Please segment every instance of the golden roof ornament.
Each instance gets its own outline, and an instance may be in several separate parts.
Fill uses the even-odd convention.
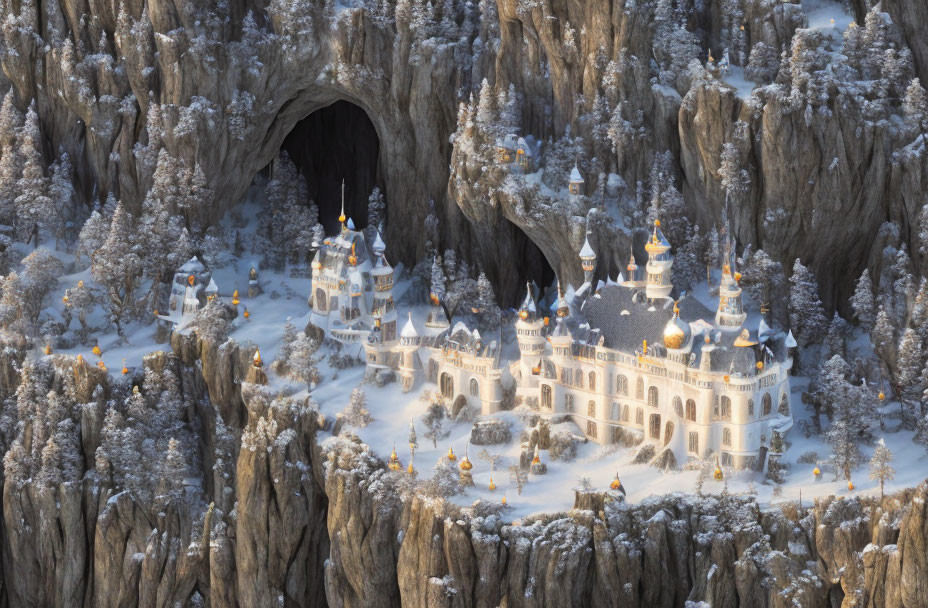
[[[539,464],[540,462],[540,457],[538,443],[536,443],[534,450],[533,458],[531,462],[533,463],[531,464]]]
[[[618,490],[622,487],[618,473],[616,472],[615,476],[610,485],[610,489],[613,490]]]
[[[389,458],[388,468],[392,471],[396,472],[401,470],[402,467],[395,449],[395,442]]]
[[[733,345],[737,347],[748,347],[757,345],[757,342],[750,337],[750,331],[746,328],[741,331],[739,336],[734,341]]]
[[[251,315],[246,306],[243,313],[243,317],[246,319],[249,319]]]
[[[465,456],[460,463],[459,466],[462,471],[470,471],[473,467],[473,466],[467,455],[465,451]]]
[[[259,349],[256,349],[256,350],[253,356],[253,365],[258,368],[262,367],[263,364]]]
[[[718,456],[716,458],[716,467],[714,471],[713,476],[716,481],[722,481],[724,477],[722,470],[720,467]]]
[[[855,487],[852,481],[850,480],[848,480],[848,482],[847,486],[849,491],[854,491]]]
[[[452,462],[456,460],[456,456],[453,451],[453,447],[449,445],[449,450],[447,456],[448,460]]]
[[[127,360],[123,359],[123,366],[121,371],[123,375],[127,375],[129,372],[129,370],[127,366],[126,365],[126,361]]]
[[[491,474],[488,486],[489,491],[494,492],[497,487],[493,480],[493,478]]]
[[[52,350],[49,344],[46,344],[44,351],[45,355],[50,355],[52,354]]]

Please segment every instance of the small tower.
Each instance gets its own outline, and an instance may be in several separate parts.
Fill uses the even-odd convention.
[[[425,325],[428,329],[430,334],[437,335],[446,330],[451,326],[443,306],[439,298],[436,294],[432,293],[430,296],[430,310]]]
[[[397,339],[396,329],[397,321],[397,315],[393,301],[392,292],[394,277],[394,270],[387,260],[384,254],[386,247],[378,231],[372,248],[377,258],[374,267],[371,272],[373,282],[374,296],[372,310],[373,315],[380,328],[381,343],[391,343]]]
[[[739,283],[742,274],[732,271],[732,264],[730,260],[723,266],[721,282],[719,289],[719,302],[715,320],[720,329],[729,330],[738,330],[745,321],[747,316],[743,309],[742,298],[742,290]]]
[[[412,320],[411,312],[409,312],[409,317],[400,334],[400,360],[398,368],[401,385],[403,392],[409,392],[413,387],[415,382],[417,367],[417,353],[419,345],[419,337]]]
[[[576,163],[570,174],[568,188],[571,195],[577,196],[581,194],[584,183],[583,178]]]
[[[635,258],[633,248],[630,252],[630,257],[629,262],[626,268],[627,273],[626,286],[631,287],[638,287],[642,286],[639,279],[640,269]]]
[[[645,246],[649,257],[646,267],[647,274],[646,295],[647,299],[659,299],[669,297],[673,289],[671,278],[671,272],[673,260],[669,253],[671,247],[660,229],[660,220],[655,220],[653,232]]]
[[[516,323],[516,330],[520,354],[523,359],[527,358],[531,359],[530,363],[532,367],[537,364],[537,359],[543,351],[546,342],[544,334],[544,321],[538,314],[536,304],[532,295],[531,287],[527,285],[526,295],[518,314],[519,319]]]
[[[561,319],[568,317],[570,314],[570,308],[559,279],[558,278],[557,288],[558,292],[558,296],[556,313],[558,318]]]
[[[592,283],[596,265],[596,254],[589,242],[590,231],[588,229],[583,246],[579,253],[579,255],[584,273],[584,279],[585,283]]]
[[[459,464],[460,474],[460,486],[475,486],[471,472],[473,466],[469,458],[466,449],[465,451],[465,455]]]

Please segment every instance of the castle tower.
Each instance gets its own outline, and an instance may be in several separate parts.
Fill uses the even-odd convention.
[[[407,323],[404,326],[400,334],[400,359],[398,370],[401,385],[403,392],[408,392],[413,388],[416,376],[419,341],[419,337],[412,320],[410,311]]]
[[[397,339],[396,327],[397,323],[397,316],[392,295],[394,276],[393,268],[388,262],[384,254],[386,247],[378,231],[372,249],[377,258],[371,273],[373,282],[374,296],[372,309],[375,320],[379,325],[382,343],[390,343]]]
[[[585,283],[592,283],[596,265],[596,254],[589,242],[589,238],[590,232],[588,231],[582,248],[579,253],[582,267],[584,271],[584,279]]]
[[[584,183],[583,178],[576,163],[570,174],[568,186],[569,193],[574,196],[580,196]]]
[[[570,309],[559,279],[557,283],[558,296],[556,314],[559,319],[567,318],[570,314]]]
[[[673,263],[673,259],[669,252],[671,247],[660,229],[660,220],[655,220],[653,232],[645,247],[649,257],[646,267],[647,274],[646,289],[646,298],[651,299],[668,298],[673,289],[671,278],[671,271]]]
[[[538,316],[536,304],[532,295],[531,287],[527,284],[527,292],[518,314],[519,318],[515,325],[521,358],[524,366],[533,368],[538,365],[539,359],[544,350],[546,342],[544,334],[544,320]]]
[[[720,329],[735,330],[740,328],[745,321],[747,316],[743,309],[742,296],[742,289],[739,284],[741,273],[732,270],[733,260],[726,255],[726,262],[723,267],[721,282],[719,289],[719,302],[715,320]]]
[[[629,262],[626,268],[627,273],[626,286],[631,287],[641,287],[642,283],[639,279],[640,269],[635,258],[633,250],[630,253],[630,257]]]

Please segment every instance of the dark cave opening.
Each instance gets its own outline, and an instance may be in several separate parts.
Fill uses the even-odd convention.
[[[506,304],[516,306],[520,304],[525,295],[524,286],[525,282],[534,283],[540,290],[540,296],[544,295],[549,287],[553,285],[556,279],[556,273],[541,250],[521,229],[511,222],[503,220],[508,224],[513,235],[513,257],[509,262],[514,268],[514,274],[522,278],[519,288],[515,290],[515,298],[508,298]]]
[[[310,196],[319,209],[319,218],[328,235],[337,232],[341,203],[342,180],[345,185],[345,212],[359,229],[368,226],[368,197],[375,186],[384,192],[384,183],[379,161],[380,142],[376,129],[365,111],[360,106],[341,100],[316,111],[297,123],[285,139],[282,146],[306,180]]]

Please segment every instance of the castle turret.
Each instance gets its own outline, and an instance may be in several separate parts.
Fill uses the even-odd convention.
[[[402,391],[407,392],[413,388],[415,381],[417,367],[417,353],[419,345],[419,337],[412,320],[412,313],[409,312],[408,320],[404,326],[400,334],[400,359],[398,369]]]
[[[673,263],[673,259],[669,252],[671,247],[660,229],[660,220],[655,220],[653,232],[645,246],[649,257],[646,267],[647,274],[646,289],[646,295],[648,299],[656,299],[669,297],[673,289],[671,278],[671,271]]]
[[[571,172],[568,185],[570,194],[575,196],[581,194],[584,182],[583,178],[576,163]]]
[[[746,319],[746,314],[743,309],[742,296],[742,290],[739,284],[741,274],[732,270],[732,262],[730,261],[723,266],[721,283],[719,290],[719,303],[715,319],[717,324],[721,329],[732,330],[738,330]]]
[[[531,287],[527,285],[527,292],[518,314],[519,318],[516,324],[516,330],[521,359],[525,366],[531,368],[536,367],[545,347],[546,341],[544,334],[544,320],[538,316],[536,304],[532,295]]]
[[[640,272],[640,268],[637,263],[633,250],[631,250],[629,262],[626,268],[627,276],[625,284],[630,287],[639,287],[643,285],[639,278]]]
[[[582,267],[584,271],[584,279],[586,283],[592,283],[596,265],[596,254],[589,242],[589,238],[590,232],[588,231],[582,248],[579,253]]]
[[[396,329],[397,319],[392,293],[394,274],[393,268],[386,259],[384,253],[386,247],[378,232],[372,248],[377,258],[374,267],[371,272],[373,283],[374,296],[372,310],[372,315],[379,326],[382,343],[389,343],[397,339]]]
[[[567,318],[570,314],[570,308],[559,280],[558,278],[557,286],[558,296],[556,313],[558,318]]]

